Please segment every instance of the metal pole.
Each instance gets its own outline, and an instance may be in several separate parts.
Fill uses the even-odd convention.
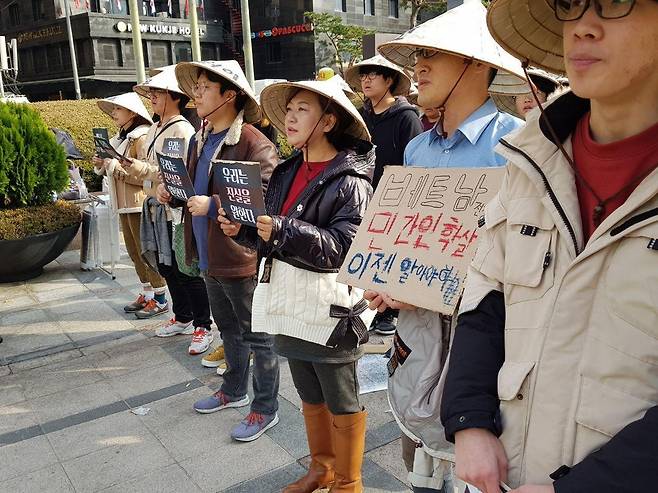
[[[132,33],[133,48],[137,79],[137,83],[142,83],[146,80],[146,76],[144,64],[144,59],[141,35],[140,26],[139,8],[137,0],[129,0],[129,7],[131,19]]]
[[[245,63],[246,75],[248,82],[254,90],[254,73],[253,58],[251,38],[251,32],[249,12],[249,4],[248,0],[241,0],[242,31],[243,33],[243,50]]]
[[[66,18],[66,25],[67,29],[70,52],[71,61],[73,74],[74,84],[76,99],[79,100],[81,99],[81,93],[77,65],[77,60],[76,55],[73,35],[71,26],[70,15],[71,15],[70,8],[69,0],[66,0],[65,10]]]
[[[191,37],[192,55],[193,61],[201,61],[201,51],[199,35],[197,4],[197,0],[190,0],[190,17]]]

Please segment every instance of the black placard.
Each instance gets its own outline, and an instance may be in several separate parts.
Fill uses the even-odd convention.
[[[257,217],[266,214],[262,186],[261,170],[258,162],[231,161],[215,160],[213,164],[213,174],[214,186],[219,192],[222,207],[231,221],[255,227]]]
[[[163,144],[162,150],[162,154],[166,156],[181,158],[184,158],[185,144],[185,139],[181,138],[165,138]]]
[[[159,167],[165,187],[170,194],[175,198],[186,201],[192,196],[196,195],[192,182],[188,173],[184,162],[181,157],[167,156],[156,152]]]
[[[96,138],[98,138],[109,143],[109,136],[107,128],[93,128],[92,133],[95,141],[96,153],[102,159],[109,158],[113,157],[107,153],[103,147],[99,146],[97,142],[96,143]]]
[[[105,158],[113,158],[118,160],[122,163],[131,162],[131,160],[116,151],[106,137],[94,135],[94,139],[96,150],[100,157]]]

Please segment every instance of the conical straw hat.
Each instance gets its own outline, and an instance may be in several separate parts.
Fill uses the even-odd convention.
[[[179,84],[182,89],[189,97],[194,98],[194,87],[196,86],[199,74],[202,69],[215,74],[238,87],[247,97],[247,102],[244,109],[244,121],[249,123],[258,122],[261,118],[261,112],[260,107],[253,90],[248,82],[246,77],[239,64],[236,60],[224,60],[220,61],[180,62],[176,67],[175,73]]]
[[[491,67],[498,69],[499,73],[505,73],[515,76],[518,84],[526,84],[521,63],[502,48],[492,37],[487,28],[486,19],[487,10],[479,0],[466,0],[463,4],[406,32],[394,40],[378,46],[379,53],[393,63],[412,70],[414,63],[414,52],[418,49],[430,49],[483,63]]]
[[[514,96],[531,93],[531,88],[527,83],[519,87],[514,80],[510,81],[510,76],[504,73],[497,75],[496,79],[490,88],[489,92],[497,107],[503,111],[523,119],[523,116],[517,112],[514,100]],[[559,90],[561,86],[557,76],[543,70],[535,68],[529,68],[528,73],[532,80],[538,78],[544,79],[555,86],[555,91]]]
[[[377,55],[368,59],[362,61],[349,68],[346,72],[346,81],[355,91],[361,91],[360,70],[363,67],[383,67],[393,71],[399,75],[398,85],[391,95],[404,95],[408,94],[412,81],[408,74],[399,66],[392,63],[381,55]]]
[[[144,82],[133,87],[133,91],[134,91],[143,97],[148,97],[148,93],[150,89],[158,89],[185,95],[185,92],[180,88],[176,79],[174,66],[169,66],[163,68],[158,74],[149,78]]]
[[[338,84],[329,79],[324,81],[305,81],[276,83],[265,88],[261,93],[260,98],[263,110],[266,116],[279,131],[285,133],[285,120],[287,103],[293,94],[300,89],[310,91],[325,97],[341,108],[352,120],[347,127],[344,133],[361,140],[371,141],[371,139],[365,123],[358,111]]]
[[[111,116],[112,111],[116,105],[117,106],[130,110],[143,118],[151,124],[153,123],[152,118],[139,96],[134,92],[130,92],[102,99],[97,102],[98,107],[105,113]]]
[[[562,23],[556,18],[552,4],[549,0],[496,0],[490,6],[487,20],[491,34],[507,51],[523,61],[527,61],[531,65],[542,68],[554,73],[561,74],[565,72],[563,56]]]

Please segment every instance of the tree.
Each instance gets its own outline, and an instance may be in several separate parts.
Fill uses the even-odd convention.
[[[360,26],[346,25],[339,16],[327,13],[311,12],[305,12],[305,16],[310,20],[314,27],[314,31],[320,43],[327,45],[331,45],[335,54],[335,60],[343,77],[345,74],[345,70],[353,65],[362,59],[363,41],[363,36],[374,33],[374,31]],[[347,65],[344,63],[347,58]]]
[[[410,28],[416,27],[419,14],[425,10],[434,12],[439,15],[447,10],[447,4],[446,0],[402,0],[401,5],[404,8],[411,8],[410,21]]]

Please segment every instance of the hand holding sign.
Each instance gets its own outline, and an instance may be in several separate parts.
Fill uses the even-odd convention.
[[[258,216],[266,216],[259,163],[234,161],[224,161],[218,160],[213,162],[214,168],[214,188],[218,191],[222,206],[229,220],[251,226],[256,226]]]
[[[193,216],[203,216],[207,215],[209,210],[210,204],[210,197],[201,195],[196,195],[189,198],[187,202],[188,209]]]
[[[103,158],[113,158],[118,160],[122,166],[128,167],[132,165],[132,161],[115,150],[107,138],[107,129],[94,129],[97,130],[105,130],[105,132],[99,132],[98,134],[94,133],[94,140],[97,154]]]
[[[166,156],[156,152],[159,167],[162,175],[163,183],[168,193],[173,197],[187,202],[188,199],[196,195],[194,188],[182,158]]]
[[[271,237],[273,226],[273,221],[272,217],[266,215],[262,215],[257,218],[256,226],[258,231],[258,235],[266,242],[269,242]]]

